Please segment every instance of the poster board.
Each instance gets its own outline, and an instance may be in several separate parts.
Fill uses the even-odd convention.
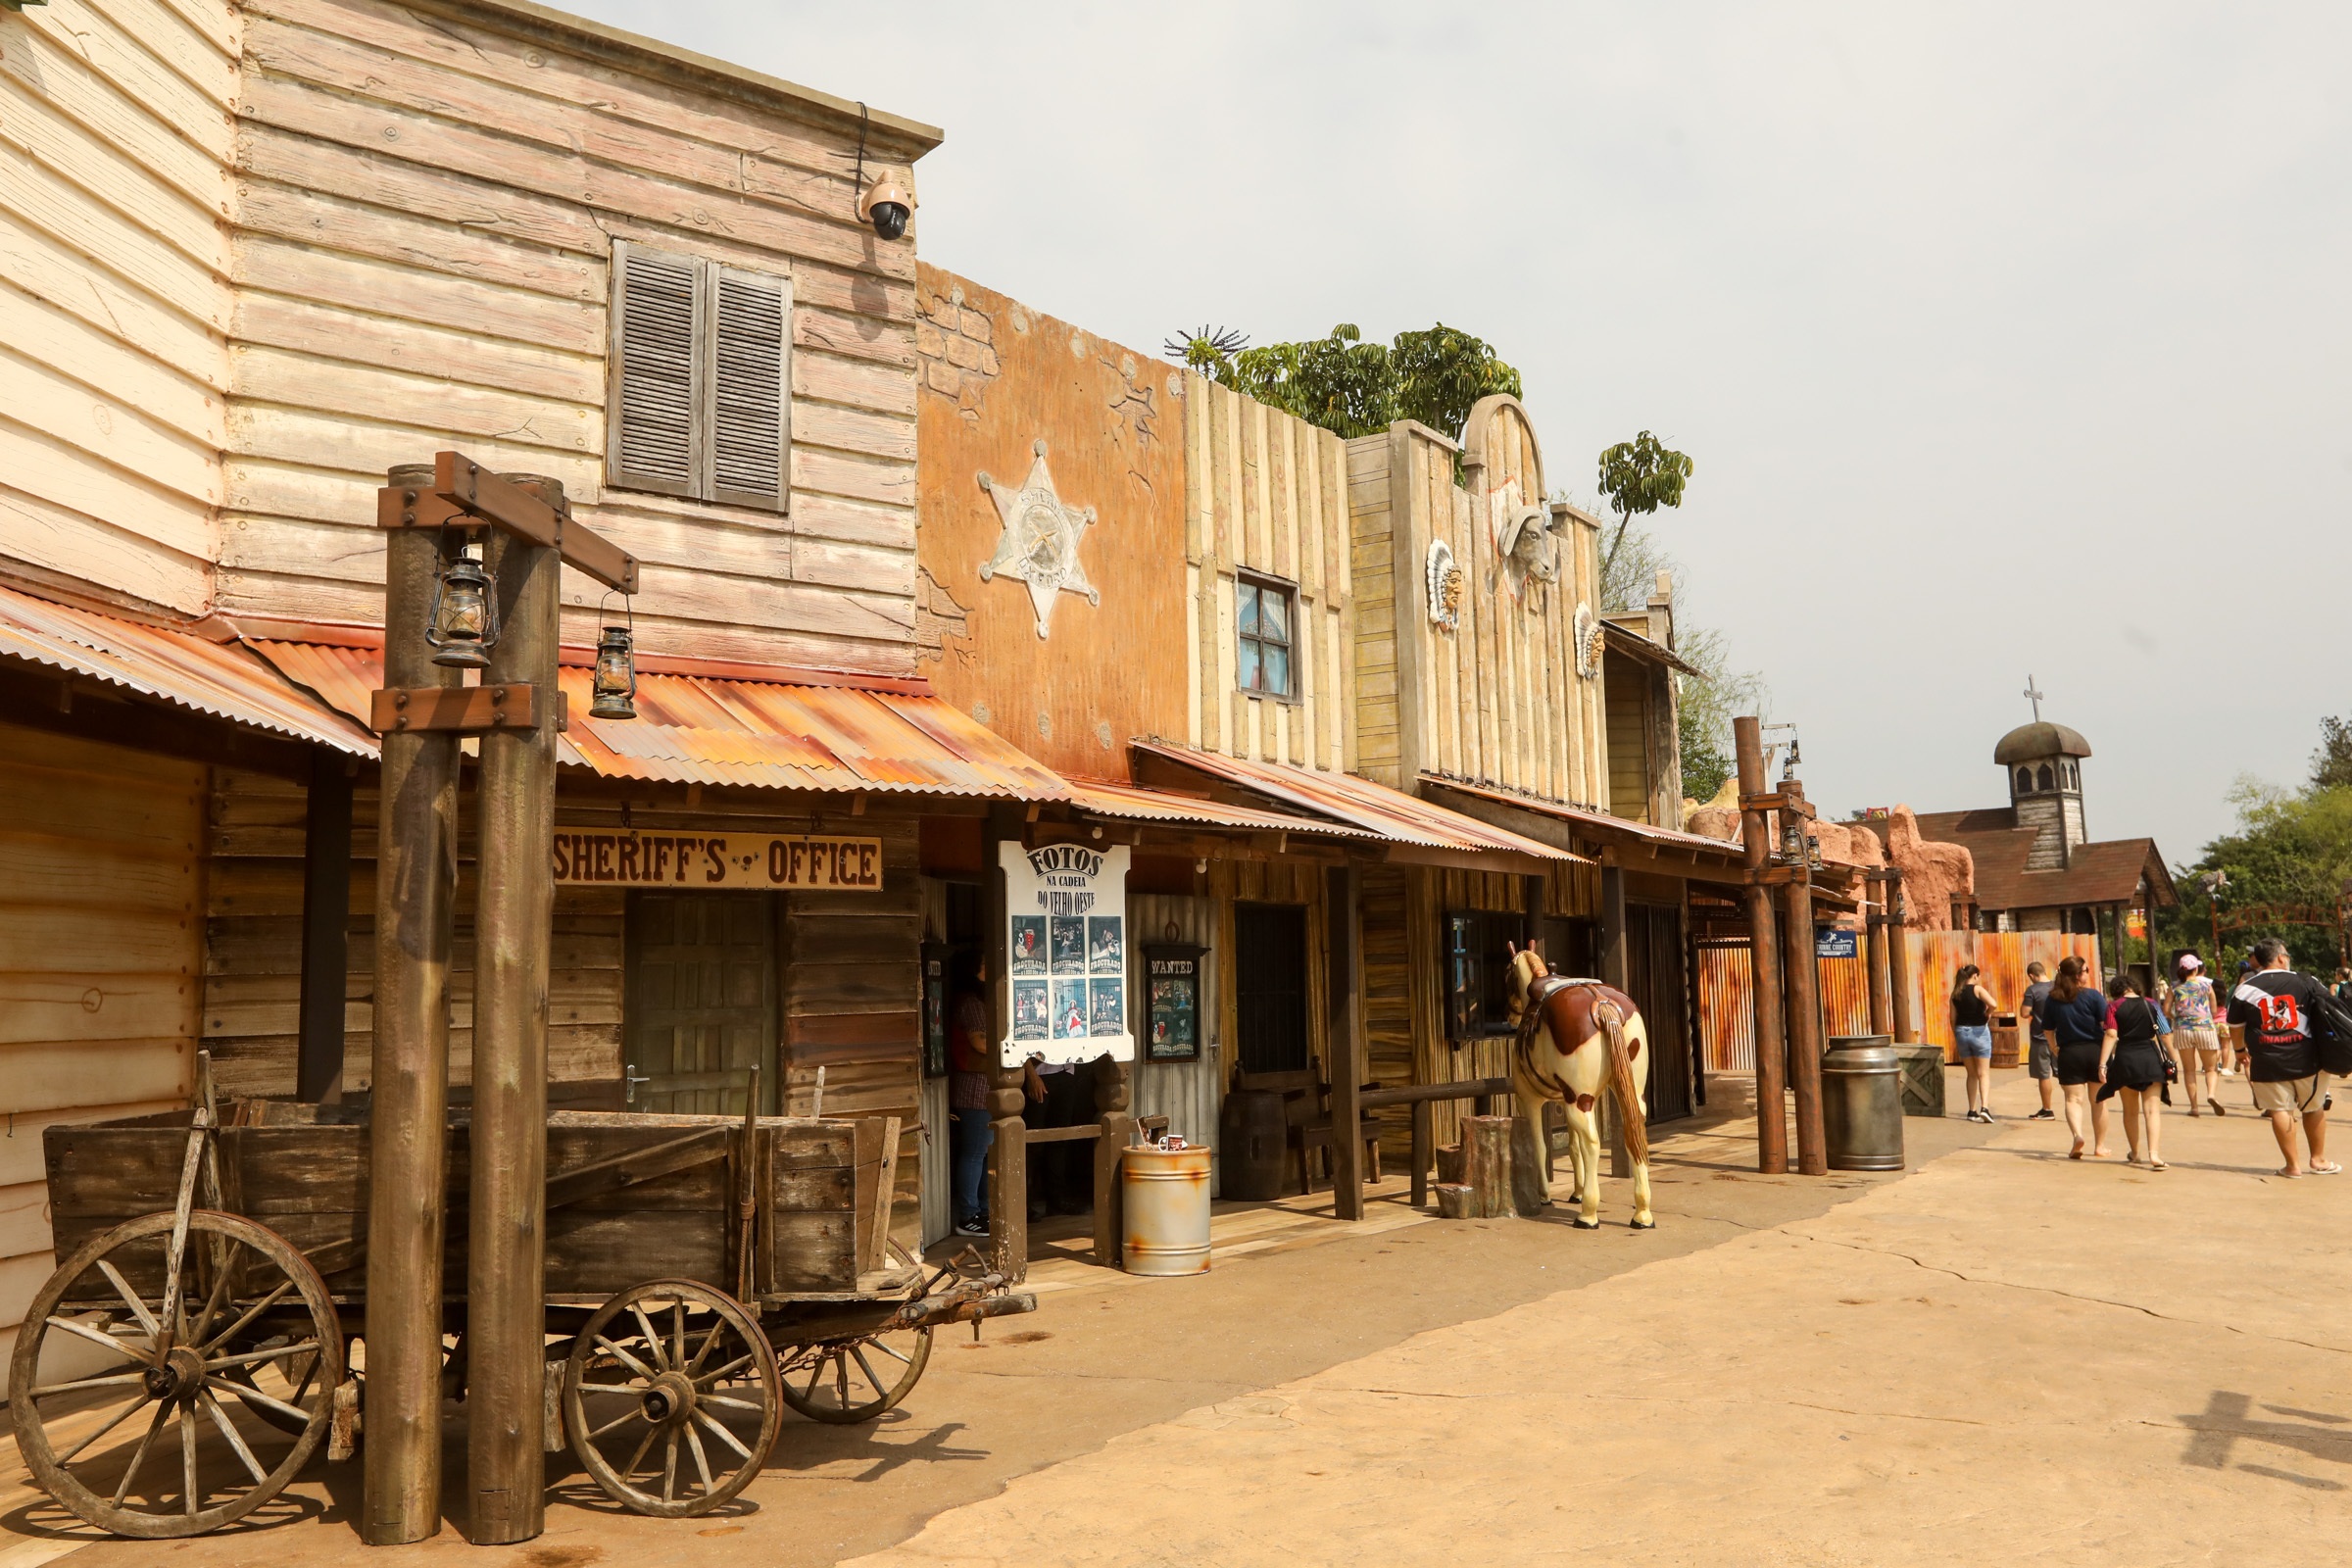
[[[1006,942],[1010,1035],[1001,1043],[1001,1062],[1010,1068],[1035,1055],[1048,1063],[1084,1062],[1106,1054],[1116,1061],[1133,1061],[1136,1042],[1129,1023],[1126,903],[1130,851],[1121,845],[1099,850],[1069,843],[1028,849],[1008,840],[1000,845],[1000,862],[1005,881]]]

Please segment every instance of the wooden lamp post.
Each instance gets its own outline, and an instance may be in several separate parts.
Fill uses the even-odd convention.
[[[481,736],[479,867],[466,1294],[468,1538],[480,1544],[529,1540],[542,1530],[546,1038],[553,892],[552,854],[557,734],[566,723],[558,678],[560,565],[567,563],[625,594],[636,589],[636,562],[571,519],[560,482],[528,475],[494,476],[458,452],[440,452],[433,465],[392,468],[377,513],[388,539],[384,689],[373,693],[371,719],[382,737],[383,784],[376,916],[377,954],[366,1336],[369,1358],[362,1536],[373,1545],[427,1539],[439,1528],[449,966],[454,906],[458,742],[465,732]],[[481,669],[482,685],[458,685],[465,667]],[[478,564],[466,540],[486,535]]]

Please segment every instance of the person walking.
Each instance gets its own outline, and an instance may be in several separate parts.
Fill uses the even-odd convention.
[[[2161,1008],[2139,993],[2136,983],[2120,973],[2109,980],[2100,1053],[2098,1102],[2121,1095],[2130,1163],[2145,1161],[2152,1170],[2167,1169],[2160,1152],[2161,1105],[2169,1102],[2166,1065],[2172,1054],[2170,1026]]]
[[[951,1167],[954,1227],[957,1235],[980,1236],[989,1234],[989,1220],[981,1192],[987,1156],[996,1134],[989,1108],[989,1073],[993,1053],[989,1050],[990,1014],[984,991],[985,967],[975,952],[958,953],[951,971],[952,1005],[950,1051]]]
[[[2053,1042],[2058,1081],[2064,1094],[2065,1118],[2074,1142],[2069,1158],[2082,1159],[2087,1147],[2096,1157],[2108,1157],[2105,1101],[2093,1099],[2092,1088],[2098,1083],[2105,1027],[2105,997],[2083,982],[2086,961],[2076,955],[2063,958],[2043,1006],[2043,1023]]]
[[[1992,1051],[1990,1019],[1998,1004],[1991,992],[1981,983],[1979,966],[1971,962],[1958,968],[1949,1001],[1953,1030],[1964,1071],[1969,1108],[1964,1119],[1990,1124],[1995,1120],[1988,1106],[1989,1067]]]
[[[2225,1047],[2216,1019],[2217,1001],[2212,981],[2204,974],[2202,960],[2192,952],[2179,957],[2169,1012],[2174,1027],[2173,1042],[2190,1116],[2197,1117],[2207,1107],[2216,1117],[2227,1113],[2217,1098],[2224,1067]]]
[[[2036,959],[2027,966],[2027,985],[2020,1002],[2019,1011],[2029,1030],[2029,1073],[2036,1085],[2042,1104],[2028,1119],[2050,1121],[2056,1119],[2055,1102],[2057,1093],[2056,1070],[2052,1044],[2042,1022],[2041,1010],[2051,989],[2045,965]]]
[[[2253,948],[2254,970],[2234,989],[2226,1021],[2242,1026],[2249,1061],[2248,1072],[2257,1111],[2268,1116],[2285,1163],[2277,1174],[2288,1178],[2341,1173],[2341,1165],[2327,1158],[2326,1109],[2330,1077],[2321,1066],[2316,1023],[2328,999],[2319,981],[2288,968],[2286,944],[2276,938],[2265,938]],[[2299,1118],[2309,1151],[2308,1166],[2299,1156],[2294,1128]]]

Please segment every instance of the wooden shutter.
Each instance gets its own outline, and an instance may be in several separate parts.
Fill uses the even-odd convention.
[[[719,502],[782,509],[787,493],[789,380],[790,286],[783,278],[713,264],[710,375],[710,499]]]
[[[697,413],[703,399],[703,262],[616,241],[613,253],[612,324],[612,371],[607,435],[609,474],[615,485],[692,497],[698,490]]]

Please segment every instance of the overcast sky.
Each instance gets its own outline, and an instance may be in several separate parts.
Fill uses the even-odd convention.
[[[1521,368],[1552,482],[1591,504],[1596,452],[1646,427],[1696,460],[1687,504],[1660,530],[1688,567],[1684,613],[1722,628],[1802,732],[1810,792],[1830,810],[1904,801],[1923,810],[2004,803],[1993,742],[2028,716],[2027,673],[2096,752],[2083,770],[2089,831],[2100,838],[2152,834],[2177,865],[2231,820],[2223,797],[2238,772],[2299,783],[2323,713],[2352,711],[2352,9],[2337,5],[1170,5],[590,4],[587,14],[944,126],[948,141],[918,167],[923,256],[1138,349],[1206,320],[1275,341],[1352,321],[1379,338],[1439,319],[1480,334]]]

